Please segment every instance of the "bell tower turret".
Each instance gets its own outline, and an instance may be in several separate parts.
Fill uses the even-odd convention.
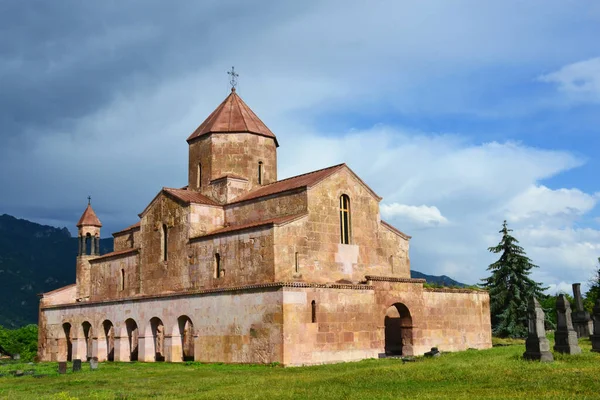
[[[91,197],[88,197],[88,204],[84,212],[76,225],[78,229],[78,251],[76,271],[77,301],[84,301],[89,299],[91,286],[90,277],[90,260],[100,256],[100,229],[102,225],[95,213],[91,205]]]

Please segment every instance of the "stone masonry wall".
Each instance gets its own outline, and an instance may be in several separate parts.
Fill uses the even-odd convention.
[[[90,301],[96,301],[110,299],[118,299],[132,296],[140,293],[140,278],[139,273],[140,269],[139,258],[139,254],[135,253],[121,256],[112,257],[91,263],[91,290]]]
[[[189,207],[185,207],[162,193],[154,202],[142,217],[141,226],[141,242],[140,265],[141,293],[148,294],[155,294],[185,290],[191,287],[188,270]],[[163,261],[163,224],[167,226],[167,261]]]
[[[190,204],[189,209],[190,214],[189,219],[189,230],[188,237],[191,238],[211,232],[224,226],[224,212],[222,208],[200,204]]]
[[[225,214],[226,222],[232,225],[241,225],[257,221],[263,221],[272,218],[300,214],[307,211],[307,202],[306,191],[302,190],[285,194],[237,203],[225,206]]]
[[[182,361],[181,336],[178,320],[181,316],[188,316],[193,326],[195,360],[205,362],[250,363],[261,363],[282,362],[282,293],[280,289],[265,288],[261,290],[252,290],[145,299],[106,303],[81,303],[66,307],[40,309],[40,320],[44,322],[44,329],[40,334],[40,346],[43,350],[40,354],[42,361],[61,360],[67,356],[64,350],[65,336],[62,323],[71,323],[71,341],[73,345],[73,358],[85,359],[86,347],[82,324],[88,321],[92,326],[93,354],[101,361],[106,361],[108,350],[102,322],[107,321],[114,327],[114,349],[115,361],[129,361],[129,340],[125,322],[128,318],[134,321],[139,335],[139,361],[154,361],[154,338],[150,323],[151,318],[159,318],[164,332],[164,353],[166,361]]]
[[[121,233],[117,235],[114,235],[113,244],[113,251],[120,251],[139,247],[140,241],[140,228],[135,228],[125,232]]]
[[[189,190],[199,191],[208,196],[208,191],[204,192],[209,186],[211,180],[215,179],[212,175],[212,159],[210,155],[211,154],[212,144],[210,136],[205,136],[198,139],[189,144],[188,167],[188,186]],[[201,178],[200,187],[198,187],[198,165],[201,164]]]
[[[193,288],[209,288],[235,286],[267,282],[273,282],[274,278],[273,269],[274,256],[273,249],[273,229],[269,227],[259,227],[227,234],[211,236],[192,240],[190,246],[189,271],[189,278]],[[215,277],[216,259],[215,254],[219,253],[220,258],[221,276]]]
[[[379,216],[379,202],[369,191],[360,184],[348,170],[343,169],[307,191],[309,213],[306,219],[276,228],[276,268],[278,280],[291,280],[296,273],[289,267],[295,265],[295,255],[297,251],[300,267],[301,279],[310,282],[335,282],[341,280],[356,282],[363,280],[366,275],[380,275],[410,278],[408,250],[408,240],[380,225]],[[340,229],[339,199],[344,193],[350,197],[351,229],[351,244],[341,244]]]

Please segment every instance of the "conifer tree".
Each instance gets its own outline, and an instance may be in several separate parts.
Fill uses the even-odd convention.
[[[482,280],[482,286],[489,291],[493,335],[501,337],[527,337],[527,308],[528,300],[531,296],[542,297],[544,288],[538,283],[529,278],[532,268],[536,267],[526,255],[524,249],[518,245],[518,240],[509,233],[513,231],[506,226],[508,222],[504,221],[502,229],[498,232],[502,234],[501,242],[496,246],[488,248],[490,252],[501,255],[499,260],[490,265],[486,270],[491,271],[491,276]]]
[[[594,306],[596,302],[600,297],[600,257],[598,257],[598,265],[595,271],[594,276],[589,282],[589,289],[585,296],[584,306],[587,311],[592,312]]]

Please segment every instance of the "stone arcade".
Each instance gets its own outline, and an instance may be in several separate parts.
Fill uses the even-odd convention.
[[[277,138],[232,89],[231,93],[187,139],[189,147],[188,184],[185,188],[163,188],[140,214],[138,222],[114,234],[114,251],[100,256],[98,249],[101,223],[89,203],[78,224],[80,249],[76,264],[76,283],[41,295],[39,318],[39,360],[97,359],[101,361],[184,361],[240,363],[280,363],[287,366],[349,361],[387,355],[419,355],[436,346],[443,351],[491,348],[491,331],[488,293],[483,291],[423,288],[423,280],[410,278],[409,236],[380,219],[379,205],[381,198],[344,163],[283,180],[277,178]]]

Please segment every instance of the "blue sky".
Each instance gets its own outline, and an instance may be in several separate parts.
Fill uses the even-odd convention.
[[[571,282],[586,282],[600,257],[599,162],[596,155],[600,146],[600,51],[595,38],[600,37],[600,2],[543,0],[517,1],[434,0],[423,2],[392,0],[295,2],[195,1],[123,1],[85,2],[64,0],[59,2],[0,2],[0,136],[0,168],[11,173],[1,175],[0,212],[73,230],[90,194],[103,225],[104,237],[136,221],[136,216],[162,187],[186,185],[187,149],[185,139],[228,94],[228,70],[233,64],[240,73],[239,93],[279,138],[279,177],[284,178],[344,161],[382,196],[381,216],[412,236],[411,259],[413,269],[473,283],[486,275],[485,267],[495,259],[485,249],[497,242],[502,220],[507,219],[531,258],[540,266],[533,276],[556,290],[569,290]]]

